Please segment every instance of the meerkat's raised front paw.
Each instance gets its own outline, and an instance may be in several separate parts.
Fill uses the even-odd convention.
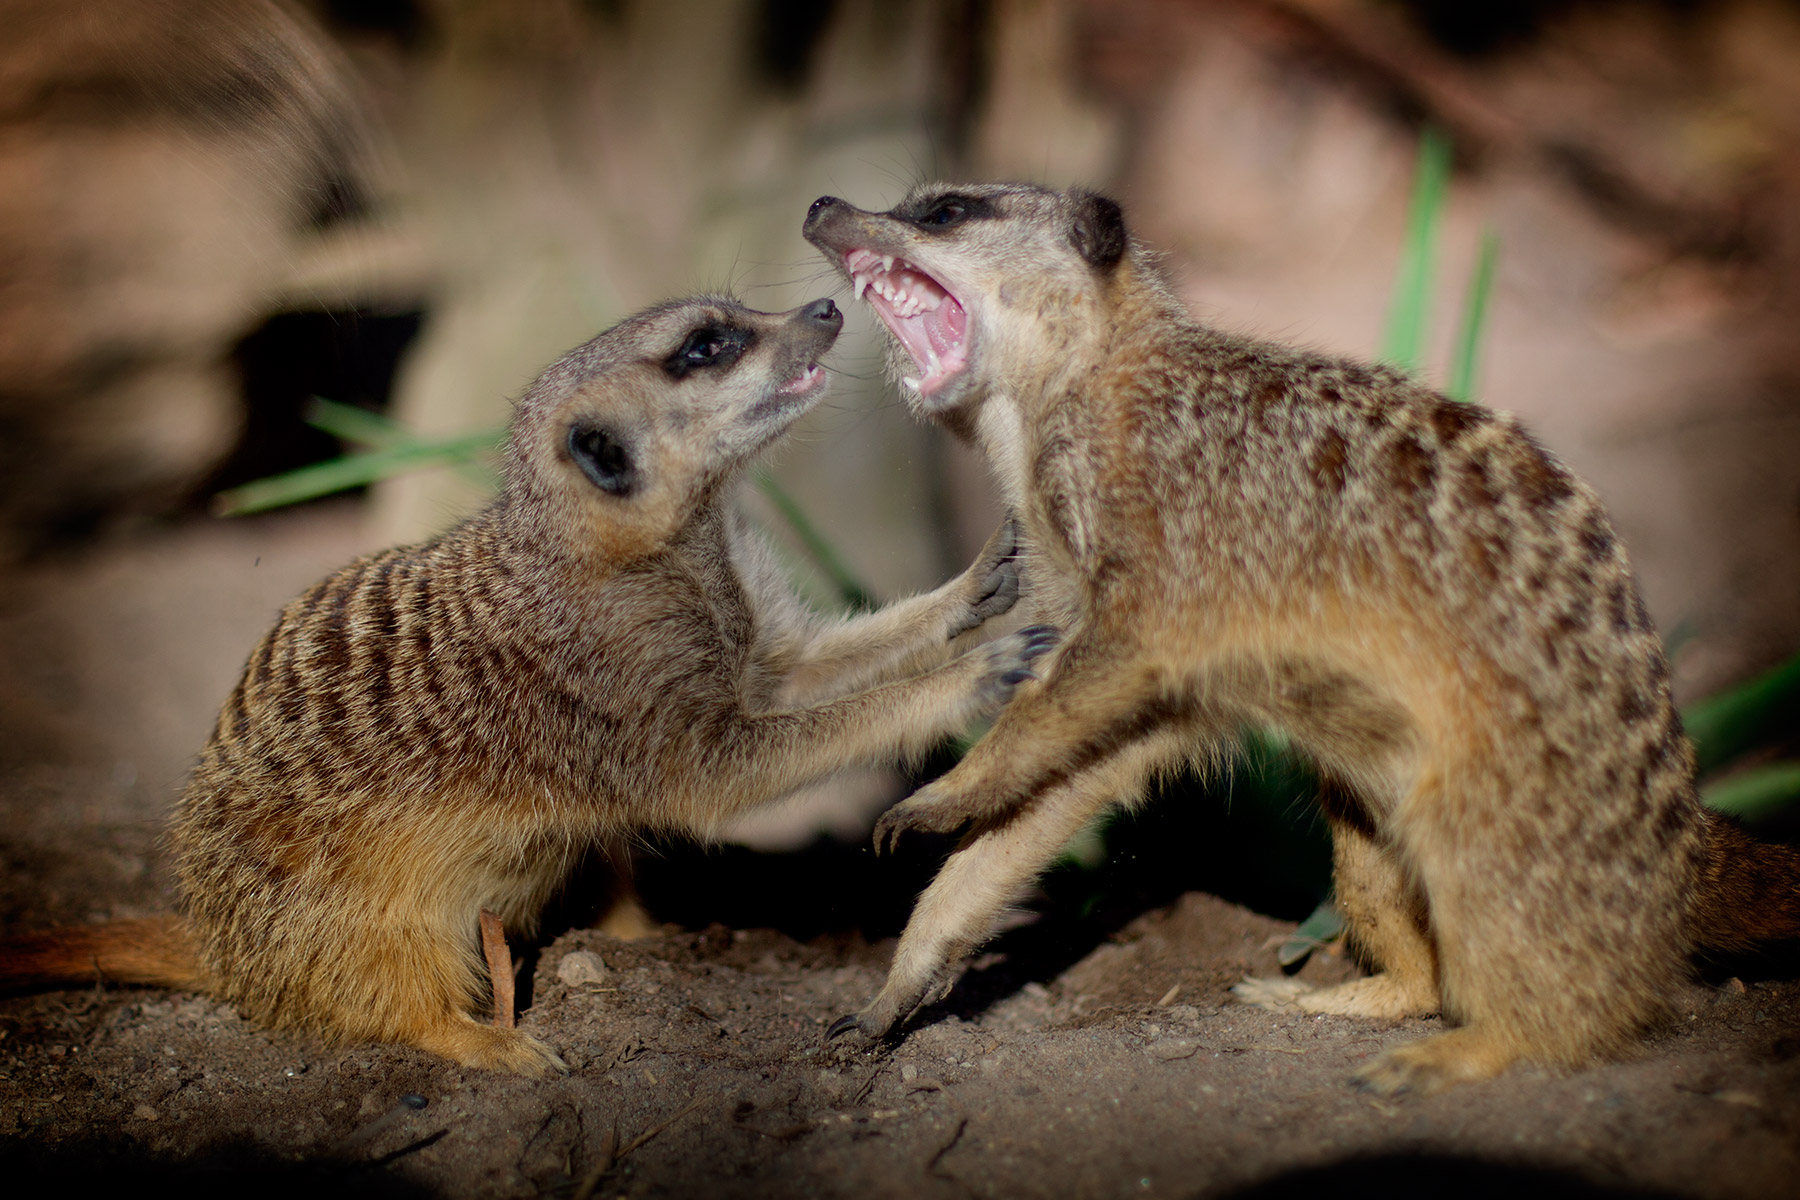
[[[1061,642],[1062,634],[1058,627],[1034,624],[969,652],[983,657],[981,673],[976,684],[976,695],[983,708],[995,712],[1009,702],[1020,684],[1039,677],[1032,665]]]
[[[1018,600],[1021,589],[1019,555],[1021,547],[1020,530],[1016,518],[1009,514],[992,536],[981,554],[965,575],[971,586],[967,611],[950,625],[946,636],[951,639],[1011,610]]]
[[[988,798],[977,799],[961,795],[941,781],[928,785],[886,811],[877,821],[873,840],[878,853],[888,852],[906,830],[943,833],[952,831],[978,818],[996,816],[1008,810],[1005,805]],[[969,652],[984,657],[983,671],[976,684],[976,695],[985,708],[998,709],[1008,702],[1019,685],[1038,676],[1031,665],[1061,642],[1062,632],[1053,626],[1036,624]]]

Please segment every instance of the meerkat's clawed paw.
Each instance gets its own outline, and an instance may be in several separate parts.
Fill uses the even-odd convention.
[[[847,1034],[856,1034],[868,1041],[880,1035],[864,1028],[860,1012],[842,1016],[833,1021],[826,1031],[826,1041],[832,1041]]]
[[[1062,630],[1050,625],[1033,625],[998,639],[970,652],[984,657],[982,673],[977,684],[977,693],[982,706],[990,711],[997,711],[1010,701],[1017,688],[1026,681],[1040,678],[1033,665],[1062,641]]]
[[[1293,1011],[1381,1020],[1391,1020],[1432,1015],[1439,1011],[1439,998],[1430,981],[1386,972],[1329,987],[1316,988],[1292,978],[1246,978],[1229,989],[1237,1000],[1273,1011]]]
[[[458,1016],[410,1040],[421,1048],[474,1068],[500,1071],[532,1078],[545,1078],[553,1073],[567,1074],[570,1068],[545,1042],[515,1028],[503,1028],[481,1024],[466,1016]]]
[[[1517,1051],[1487,1031],[1472,1025],[1391,1049],[1354,1074],[1354,1082],[1364,1090],[1389,1097],[1407,1094],[1428,1095],[1459,1084],[1492,1078],[1502,1073],[1521,1057]]]
[[[873,1002],[860,1012],[840,1017],[829,1026],[826,1035],[828,1041],[854,1032],[869,1041],[877,1041],[888,1037],[899,1025],[921,1009],[944,998],[953,986],[958,972],[947,963],[935,970],[921,973],[910,983],[907,978],[897,980],[892,976]]]
[[[907,832],[950,833],[968,823],[973,815],[955,803],[955,796],[938,791],[934,785],[927,785],[881,814],[876,823],[873,836],[874,848],[878,854],[890,853],[896,848],[902,834]]]
[[[1021,547],[1019,526],[1015,517],[1009,514],[989,540],[981,555],[966,573],[972,589],[967,613],[948,629],[948,638],[953,638],[1011,610],[1019,599],[1021,583],[1018,559]]]
[[[882,814],[875,827],[874,842],[878,854],[890,851],[905,831],[949,833],[977,819],[993,819],[1010,811],[1009,805],[986,796],[973,797],[954,792],[941,781],[926,786]],[[994,710],[1004,706],[1021,684],[1039,677],[1032,664],[1059,645],[1063,635],[1057,627],[1035,624],[969,652],[985,659],[976,690],[984,706]]]

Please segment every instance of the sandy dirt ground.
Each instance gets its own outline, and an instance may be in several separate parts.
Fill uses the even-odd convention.
[[[780,1196],[1198,1197],[1332,1194],[1765,1197],[1800,1187],[1800,984],[1793,963],[1770,959],[1709,969],[1632,1059],[1559,1078],[1530,1070],[1429,1098],[1376,1099],[1349,1086],[1351,1072],[1381,1049],[1435,1032],[1435,1020],[1384,1025],[1266,1013],[1231,1004],[1226,988],[1241,976],[1276,972],[1275,946],[1294,926],[1196,891],[1087,915],[1054,901],[989,947],[949,999],[882,1050],[825,1042],[825,1027],[878,988],[900,919],[941,845],[878,864],[861,845],[823,845],[791,856],[669,847],[643,871],[644,893],[664,932],[632,943],[576,928],[520,952],[521,1023],[567,1059],[569,1075],[537,1083],[470,1070],[395,1046],[325,1047],[258,1028],[204,996],[101,987],[0,1000],[0,1167],[11,1187],[177,1187],[185,1195]],[[360,519],[348,504],[233,525],[192,520],[29,569],[0,591],[0,669],[9,679],[0,716],[0,911],[13,931],[162,910],[169,902],[155,852],[156,827],[246,650],[285,596],[363,547]],[[1350,964],[1320,953],[1301,972],[1318,983],[1349,976]]]

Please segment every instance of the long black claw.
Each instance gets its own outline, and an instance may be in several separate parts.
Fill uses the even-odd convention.
[[[826,1040],[831,1041],[846,1033],[853,1031],[860,1031],[860,1024],[858,1014],[848,1014],[837,1019],[828,1028],[826,1034]]]
[[[1021,668],[1015,668],[1005,673],[1001,678],[1001,682],[1009,686],[1016,686],[1028,680],[1039,678],[1036,674],[1029,669]]]
[[[874,832],[874,850],[879,857],[892,853],[896,847],[902,830],[897,824],[883,820],[878,822]]]

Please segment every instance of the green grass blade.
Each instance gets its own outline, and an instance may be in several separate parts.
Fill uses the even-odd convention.
[[[862,584],[830,543],[804,513],[800,506],[774,479],[765,468],[757,468],[753,477],[756,486],[781,514],[809,554],[838,591],[846,605],[854,611],[868,611],[878,607],[875,598]]]
[[[1472,399],[1473,384],[1481,345],[1483,341],[1499,246],[1498,234],[1489,228],[1483,233],[1474,274],[1469,285],[1454,351],[1446,394],[1455,399],[1465,401]]]
[[[415,439],[403,444],[342,457],[248,483],[215,495],[212,510],[220,516],[240,516],[298,503],[371,483],[406,472],[437,466],[470,463],[495,450],[503,438],[495,431],[433,441]]]
[[[1777,763],[1744,771],[1704,788],[1701,793],[1703,801],[1711,808],[1740,818],[1752,820],[1778,812],[1800,799],[1800,762]]]
[[[442,441],[422,438],[403,425],[381,414],[314,395],[302,416],[307,423],[343,441],[377,450],[438,445]],[[497,488],[497,476],[488,466],[479,461],[466,459],[449,463],[460,475],[485,491],[491,492]],[[504,439],[504,430],[496,429],[492,434],[496,446]]]
[[[301,415],[308,424],[343,441],[379,449],[406,444],[419,440],[402,425],[383,415],[355,406],[313,395]]]
[[[1683,722],[1696,747],[1699,769],[1702,773],[1713,770],[1775,734],[1790,731],[1800,722],[1800,654],[1779,666],[1735,688],[1714,695],[1692,705],[1683,712]]]
[[[1406,238],[1388,314],[1380,359],[1409,371],[1417,367],[1429,311],[1435,245],[1442,222],[1452,162],[1452,148],[1446,135],[1430,126],[1422,133],[1408,217]]]

